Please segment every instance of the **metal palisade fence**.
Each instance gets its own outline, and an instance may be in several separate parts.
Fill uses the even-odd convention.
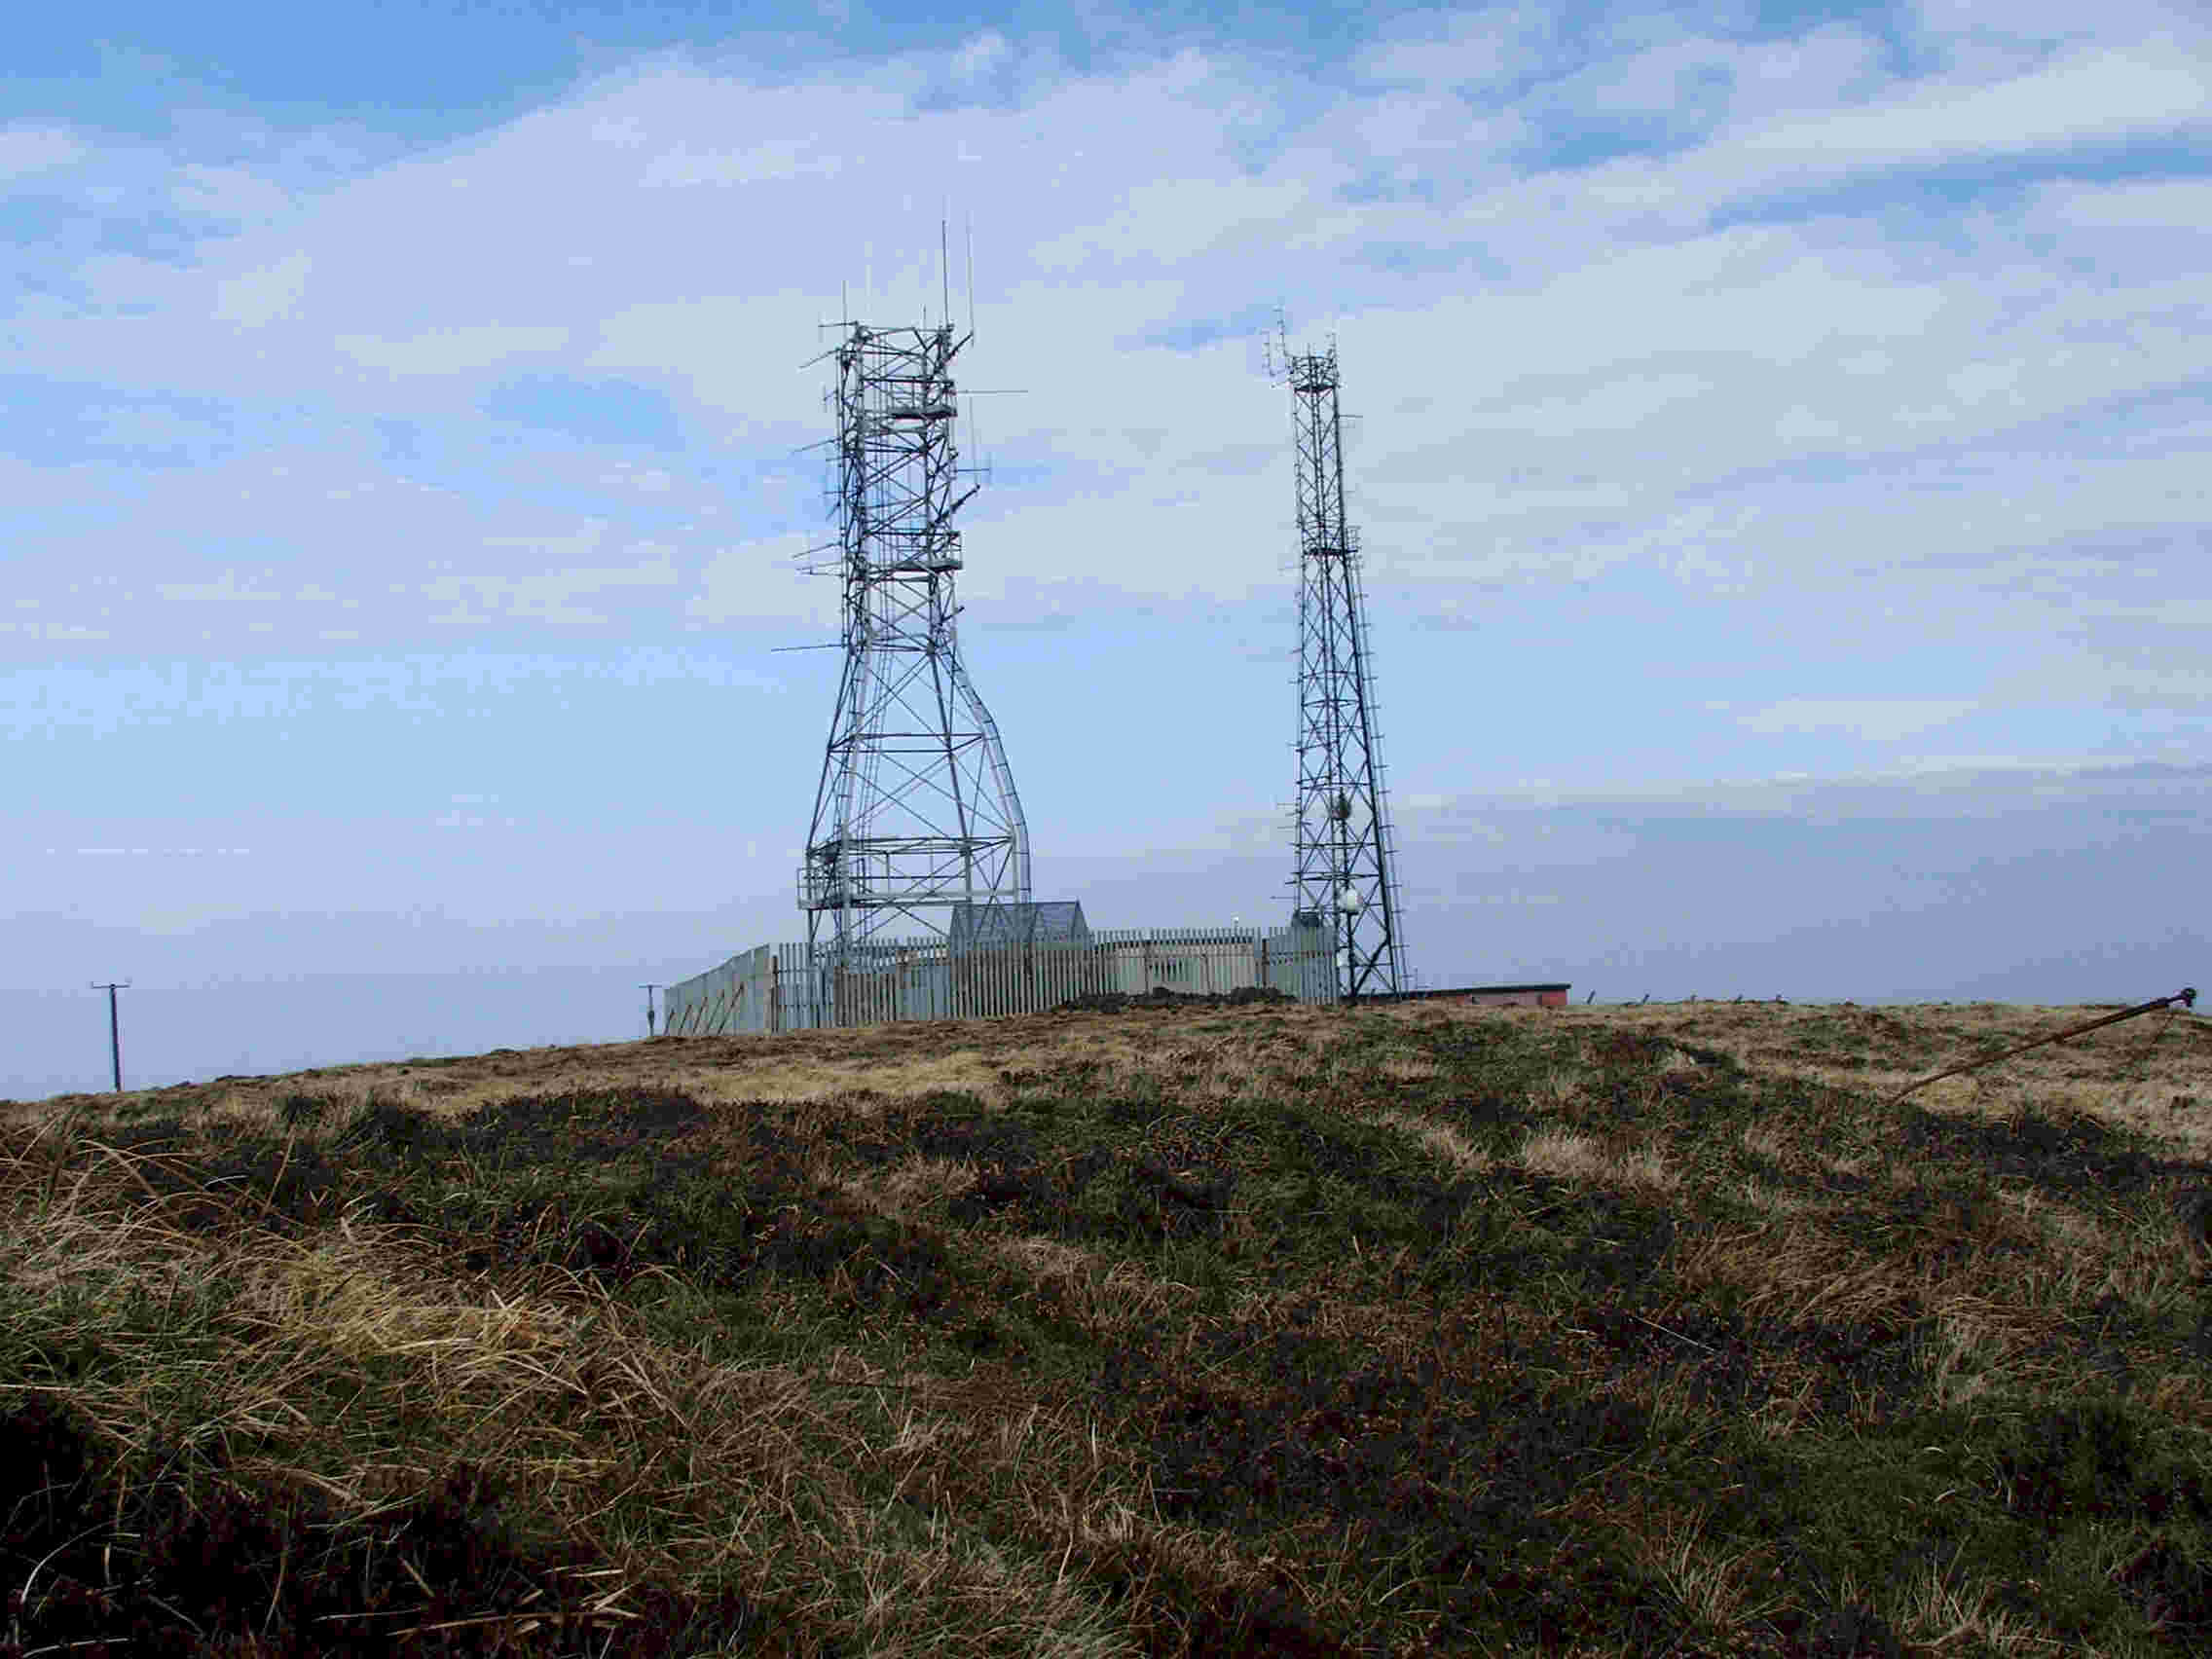
[[[979,1017],[1048,1010],[1079,996],[1115,992],[1140,994],[1161,987],[1183,993],[1223,994],[1247,987],[1272,987],[1307,1003],[1334,1003],[1339,994],[1337,966],[1326,930],[1294,926],[1268,930],[1209,928],[1102,930],[1083,940],[960,949],[938,938],[865,943],[844,972],[813,971],[805,943],[760,945],[665,990],[665,1031],[679,1035],[764,1033],[892,1021]]]

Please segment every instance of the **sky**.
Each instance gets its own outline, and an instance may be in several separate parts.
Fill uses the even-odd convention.
[[[643,1034],[644,990],[804,930],[793,892],[836,685],[835,639],[838,584],[795,563],[831,534],[823,498],[829,320],[972,319],[960,440],[985,484],[964,512],[962,652],[1000,728],[1030,826],[1037,897],[1081,900],[1093,927],[1279,922],[1287,905],[1297,592],[1289,394],[1265,375],[1264,337],[1338,345],[1410,964],[1425,985],[1567,979],[1582,999],[2139,1001],[2207,977],[2204,839],[2212,737],[2212,12],[2158,0],[1448,7],[556,4],[90,4],[17,19],[0,71],[0,700],[9,809],[0,825],[0,1096],[106,1087],[109,979],[121,992],[126,1085]]]

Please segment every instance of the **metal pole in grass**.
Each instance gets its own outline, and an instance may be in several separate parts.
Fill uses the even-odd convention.
[[[2056,1043],[2179,1003],[2193,1010],[2197,994],[2194,987],[2186,987],[2177,993],[2142,1003],[1980,1059],[1954,1066],[1920,1079],[1886,1101],[1893,1105],[1929,1084],[1983,1067],[2046,1045]]]
[[[113,1071],[113,1092],[122,1093],[118,1008],[116,994],[119,988],[129,988],[130,981],[92,983],[90,988],[107,990],[110,1005],[111,1044],[111,1060]]]
[[[653,994],[658,988],[664,988],[660,982],[649,982],[639,986],[647,990],[647,1027],[648,1039],[655,1035],[655,1015]]]

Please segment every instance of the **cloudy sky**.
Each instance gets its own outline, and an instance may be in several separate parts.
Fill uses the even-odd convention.
[[[204,6],[92,1],[17,19],[1,72],[0,712],[7,724],[0,1095],[105,1085],[106,1003],[87,983],[123,977],[127,1083],[633,1034],[644,994],[761,940],[804,936],[791,892],[834,691],[833,632],[837,587],[792,563],[823,537],[824,321],[974,312],[962,442],[990,479],[968,512],[962,642],[1028,809],[1039,897],[1082,899],[1094,926],[1279,920],[1287,872],[1295,577],[1288,396],[1264,377],[1260,341],[1280,307],[1296,342],[1339,341],[1413,963],[1429,983],[1567,978],[1581,997],[2140,999],[2207,976],[2202,853],[2212,768],[2212,13],[2159,0],[1357,8],[1003,7],[708,4]]]

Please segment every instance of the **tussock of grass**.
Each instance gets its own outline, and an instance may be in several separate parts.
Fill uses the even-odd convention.
[[[201,1653],[369,1651],[895,1654],[2182,1652],[2212,1644],[2212,1168],[2197,1114],[2212,1056],[2202,1022],[2177,1021],[2152,1044],[2092,1040],[1884,1104],[1912,1076],[2065,1021],[2064,1012],[1725,1007],[1491,1011],[1427,1003],[1377,1009],[1167,1010],[522,1052],[7,1107],[0,1119],[0,1575],[17,1591],[0,1654],[109,1641]]]
[[[1531,1130],[1521,1146],[1518,1161],[1528,1169],[1579,1182],[1637,1188],[1662,1193],[1672,1192],[1680,1185],[1679,1177],[1657,1152],[1647,1148],[1627,1152],[1610,1150],[1595,1136],[1553,1129]]]
[[[1451,1124],[1401,1111],[1389,1110],[1374,1114],[1362,1121],[1397,1129],[1412,1136],[1455,1170],[1477,1176],[1489,1170],[1493,1163],[1491,1157]]]

